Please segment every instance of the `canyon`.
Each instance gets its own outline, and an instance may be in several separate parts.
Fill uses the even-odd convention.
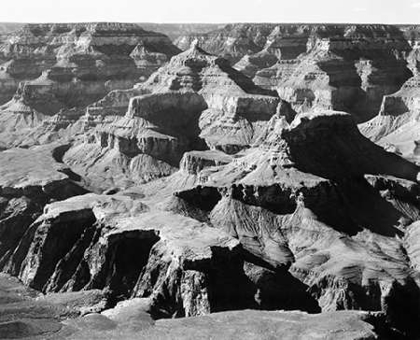
[[[0,28],[0,338],[27,339],[226,339],[415,339],[419,337],[420,295],[420,26],[309,24],[166,24],[79,23],[75,24],[29,24]]]

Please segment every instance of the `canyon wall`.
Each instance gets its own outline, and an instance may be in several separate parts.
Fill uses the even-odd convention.
[[[420,333],[417,320],[420,315],[420,294],[418,245],[420,212],[420,166],[410,155],[417,154],[417,28],[379,25],[320,25],[234,24],[212,32],[177,39],[178,49],[162,34],[149,32],[130,24],[26,25],[0,47],[4,70],[27,78],[18,85],[14,97],[0,107],[0,270],[16,277],[40,295],[36,300],[26,299],[37,310],[42,305],[45,314],[62,312],[65,322],[46,316],[44,322],[65,338],[79,338],[90,332],[102,337],[104,324],[112,332],[132,335],[133,328],[159,335],[168,327],[175,332],[194,331],[207,319],[213,327],[229,320],[235,328],[240,317],[248,323],[239,327],[255,334],[255,324],[247,320],[264,320],[277,336],[298,333],[307,338],[331,338],[331,328],[348,338],[416,339]],[[399,132],[416,150],[384,144],[381,138]],[[36,332],[30,316],[9,327]],[[172,321],[159,319],[189,317]]]

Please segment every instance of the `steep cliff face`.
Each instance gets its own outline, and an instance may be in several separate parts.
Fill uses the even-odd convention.
[[[51,145],[50,146],[37,148],[32,150],[14,149],[0,152],[0,232],[2,239],[0,246],[0,262],[2,269],[33,221],[41,214],[45,205],[52,200],[60,200],[76,195],[82,194],[86,192],[77,182],[78,178],[68,167],[58,161],[61,155],[69,146]]]
[[[390,336],[394,334],[384,334],[382,329],[385,324],[383,315],[363,312],[354,312],[350,311],[326,313],[325,315],[311,315],[303,312],[271,311],[231,311],[216,313],[210,315],[186,318],[154,320],[150,314],[150,300],[146,298],[138,298],[118,303],[115,307],[105,310],[107,294],[98,290],[70,293],[55,293],[42,296],[22,285],[17,279],[0,274],[0,291],[3,296],[0,316],[2,336],[9,338],[39,338],[50,340],[59,338],[73,340],[98,338],[105,339],[115,338],[115,334],[124,339],[145,338],[151,337],[168,340],[173,338],[224,337],[228,334],[241,334],[241,338],[251,340],[260,337],[262,333],[279,338],[326,339],[333,339],[338,336],[342,339],[375,339],[381,336]],[[89,309],[89,305],[94,305],[96,309]],[[20,310],[20,315],[16,316],[16,310]],[[69,318],[72,313],[78,317]]]
[[[251,80],[230,67],[225,59],[210,55],[199,47],[197,41],[191,45],[190,49],[173,58],[170,63],[151,76],[144,86],[154,92],[191,90],[196,92],[202,96],[207,106],[207,110],[199,118],[200,137],[204,139],[210,148],[223,148],[226,152],[229,147],[236,151],[250,144],[260,125],[269,120],[276,111],[278,100],[269,91],[265,91],[253,84]]]
[[[112,122],[102,124],[96,127],[93,138],[75,146],[65,155],[64,161],[91,179],[92,183],[102,188],[110,185],[105,178],[111,177],[117,173],[121,174],[121,178],[114,178],[116,187],[127,187],[138,181],[144,182],[171,174],[176,170],[184,152],[196,148],[205,148],[204,144],[199,137],[198,120],[202,111],[207,107],[203,97],[194,92],[166,92],[164,93],[147,95],[131,98],[129,110],[125,116],[116,118]]]
[[[379,115],[365,123],[360,125],[360,129],[364,135],[391,151],[399,154],[415,162],[420,162],[418,146],[420,139],[419,129],[420,113],[418,106],[418,101],[420,97],[419,87],[420,79],[416,76],[407,81],[400,90],[393,94],[384,97]]]

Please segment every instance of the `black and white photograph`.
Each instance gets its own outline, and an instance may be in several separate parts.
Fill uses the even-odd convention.
[[[420,0],[0,0],[0,340],[420,340]]]

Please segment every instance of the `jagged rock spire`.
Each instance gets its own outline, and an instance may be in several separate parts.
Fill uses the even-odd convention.
[[[193,40],[190,46],[190,49],[198,49],[200,48],[199,44],[199,40],[197,38]]]

